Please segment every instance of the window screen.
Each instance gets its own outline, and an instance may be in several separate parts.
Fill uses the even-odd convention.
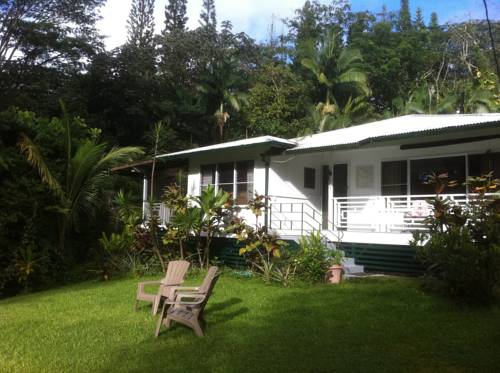
[[[216,165],[212,164],[214,165],[202,165],[201,168],[201,189],[203,190],[209,185],[211,185],[215,184],[215,175]]]
[[[315,169],[313,168],[306,168],[308,167],[304,168],[304,186],[305,188],[314,189],[315,187]]]
[[[465,186],[463,185],[465,181],[465,156],[459,156],[455,157],[434,158],[414,160],[410,162],[410,175],[411,194],[435,194],[435,189],[434,185],[429,185],[424,183],[429,180],[429,176],[433,173],[439,174],[444,173],[448,173],[449,179],[457,182],[456,187],[447,187],[444,191],[445,194],[458,194],[465,193]]]
[[[246,161],[242,162],[236,162],[236,203],[240,205],[247,204],[252,197],[253,191],[253,183],[254,165],[253,161]]]
[[[475,154],[469,156],[469,176],[481,176],[487,174],[492,171],[495,178],[500,178],[500,153],[489,153],[485,154]]]
[[[401,161],[396,161],[382,162],[381,194],[385,196],[396,195],[407,195],[407,163],[406,159]]]
[[[234,162],[224,163],[218,165],[218,185],[219,189],[223,190],[232,195],[233,195],[234,191]]]
[[[247,204],[252,197],[253,193],[254,177],[254,161],[242,161],[237,163],[231,162],[223,163],[215,165],[203,165],[201,168],[201,188],[202,190],[211,184],[216,184],[218,189],[226,192],[232,195],[235,193],[235,199],[237,204]],[[216,170],[218,175],[216,181]]]

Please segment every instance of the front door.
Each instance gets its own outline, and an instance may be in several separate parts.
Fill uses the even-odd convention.
[[[321,188],[322,198],[322,229],[328,229],[328,203],[329,205],[328,196],[328,192],[330,176],[330,170],[329,166],[325,165],[322,168],[322,184]]]
[[[333,169],[333,197],[347,197],[348,191],[348,164],[334,164]],[[333,215],[333,220],[337,228],[340,229],[341,222],[342,216],[342,211],[335,211],[335,206],[334,204]],[[335,217],[336,212],[339,216]]]
[[[348,189],[348,164],[334,164],[333,169],[333,193],[334,197],[347,197]]]

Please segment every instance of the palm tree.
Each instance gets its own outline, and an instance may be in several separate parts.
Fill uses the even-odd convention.
[[[200,238],[202,232],[205,236],[205,243],[203,249],[199,243],[198,247],[198,253],[200,266],[209,265],[209,252],[212,239],[219,232],[222,227],[222,221],[224,217],[223,209],[230,199],[230,195],[221,189],[216,190],[215,185],[210,185],[200,193],[201,195],[193,198],[194,201],[199,208],[197,211],[200,215],[200,218],[198,226]]]
[[[326,95],[324,105],[326,110],[332,114],[339,109],[339,104],[344,103],[352,97],[356,97],[361,96],[366,98],[370,93],[367,76],[360,66],[363,60],[359,50],[346,48],[339,46],[338,38],[334,30],[330,29],[318,42],[310,44],[307,54],[310,56],[301,60],[302,65],[308,69],[315,75],[318,82],[326,88]]]
[[[204,93],[216,108],[214,115],[220,143],[224,140],[224,130],[230,117],[230,110],[239,112],[242,105],[247,103],[246,93],[240,92],[237,88],[241,83],[242,78],[238,71],[238,61],[234,58],[214,62],[209,74],[206,75],[204,81],[196,87],[200,92]]]
[[[484,89],[480,86],[467,83],[463,86],[456,87],[452,90],[448,89],[438,94],[433,84],[424,83],[411,93],[407,101],[405,101],[400,97],[393,100],[393,105],[398,113],[407,114],[436,114],[455,113],[459,112],[466,113],[483,113],[498,111],[498,105],[495,100],[495,96],[491,91]]]
[[[220,102],[218,110],[214,114],[219,132],[219,136],[221,143],[224,138],[224,129],[228,120],[231,117],[228,111],[228,107],[239,113],[241,107],[241,103],[246,102],[246,97],[243,93],[229,89],[224,89],[221,93],[222,99]]]
[[[99,143],[94,139],[86,140],[77,147],[76,151],[72,155],[72,141],[70,127],[70,120],[62,102],[61,106],[63,114],[62,120],[65,136],[65,169],[62,180],[58,180],[43,156],[39,148],[26,134],[22,134],[19,143],[20,150],[25,154],[28,161],[39,173],[42,180],[58,197],[58,205],[54,207],[59,216],[58,227],[59,253],[64,255],[66,234],[69,228],[78,228],[82,218],[93,216],[101,201],[101,192],[108,178],[108,170],[114,165],[126,162],[143,153],[140,148],[134,147],[113,148],[107,152],[105,143]]]

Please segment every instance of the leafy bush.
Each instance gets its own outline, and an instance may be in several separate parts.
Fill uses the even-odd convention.
[[[266,196],[256,194],[254,198],[249,202],[248,207],[255,217],[255,226],[248,225],[243,219],[237,218],[233,219],[232,225],[227,229],[236,234],[237,242],[242,242],[246,245],[239,250],[240,255],[244,255],[254,271],[267,283],[274,282],[279,282],[285,286],[289,286],[294,277],[295,271],[295,266],[288,261],[288,254],[286,249],[288,245],[285,241],[281,240],[275,232],[270,232],[266,227],[259,224],[259,218],[266,207]]]
[[[500,284],[500,200],[498,195],[486,196],[485,192],[495,192],[500,186],[500,181],[492,179],[492,173],[479,178],[469,178],[467,184],[475,195],[471,195],[466,205],[459,205],[448,199],[443,198],[438,194],[443,190],[442,185],[447,183],[447,175],[443,174],[433,178],[432,182],[436,184],[437,196],[429,201],[433,208],[433,215],[427,218],[425,222],[428,232],[415,233],[412,245],[416,248],[418,257],[426,269],[427,275],[443,284],[448,294],[458,297],[466,301],[483,303],[491,301],[495,295],[495,288]]]
[[[311,282],[320,282],[324,281],[327,272],[333,263],[332,252],[325,243],[319,231],[310,233],[310,235],[301,237],[299,242],[300,246],[300,251],[295,256],[295,262],[297,266],[297,275],[303,280]]]

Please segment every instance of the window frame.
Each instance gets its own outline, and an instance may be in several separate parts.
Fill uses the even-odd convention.
[[[304,176],[303,183],[304,189],[316,189],[316,168],[310,167],[304,167]],[[311,176],[313,177],[309,179],[308,180],[308,176],[309,176]],[[308,172],[312,172],[312,175],[310,174],[308,175],[308,173]],[[309,180],[312,183],[308,183]]]
[[[200,165],[200,194],[204,187],[210,185],[214,185],[216,191],[219,191],[221,185],[220,181],[220,165],[232,164],[232,183],[223,183],[222,185],[232,185],[232,189],[231,196],[236,202],[238,198],[238,185],[247,185],[248,200],[243,204],[237,204],[237,206],[243,206],[247,204],[250,200],[254,192],[255,160],[241,160],[241,161],[221,162],[209,163]],[[238,164],[242,164],[244,163],[249,164],[247,171],[247,176],[248,174],[248,170],[251,170],[252,179],[248,182],[248,176],[247,177],[247,181],[243,182],[238,181]],[[202,184],[203,176],[202,169],[207,167],[214,166],[215,170],[215,177],[213,178],[214,182],[210,184]]]
[[[381,196],[388,196],[403,195],[408,196],[410,192],[409,178],[410,176],[410,160],[406,159],[389,159],[387,160],[382,160],[380,166],[380,192]],[[398,184],[383,184],[384,170],[384,164],[391,163],[395,163],[397,162],[402,164],[406,164],[406,169],[405,176],[406,182]],[[401,187],[405,185],[406,193],[402,194],[384,194],[384,187],[394,187],[396,186]]]

